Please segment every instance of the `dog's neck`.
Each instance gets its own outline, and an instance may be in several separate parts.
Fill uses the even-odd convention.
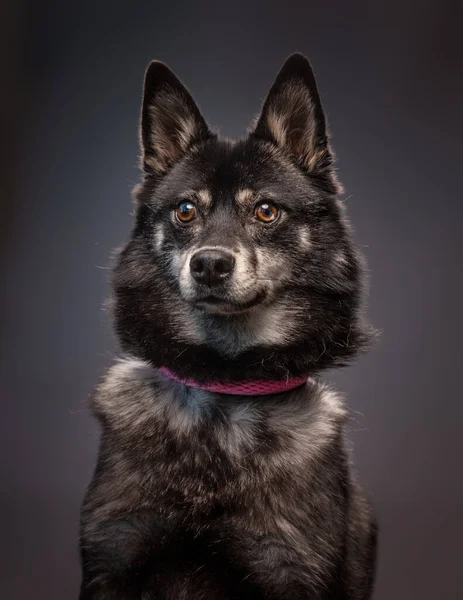
[[[169,378],[193,388],[211,392],[230,395],[251,396],[256,396],[269,395],[289,391],[305,384],[309,381],[309,377],[302,377],[288,378],[284,380],[254,380],[239,382],[222,382],[218,381],[204,382],[200,382],[193,379],[188,379],[180,377],[166,367],[161,367],[160,371]]]
[[[159,309],[164,318],[153,318],[149,323],[149,327],[130,329],[133,323],[125,318],[129,311],[121,312],[117,325],[123,351],[151,364],[156,369],[163,367],[170,370],[172,379],[190,382],[189,386],[207,390],[210,383],[228,386],[224,393],[240,393],[231,389],[244,383],[255,382],[261,390],[261,382],[265,382],[265,390],[261,394],[274,393],[278,381],[278,392],[293,388],[326,369],[344,365],[366,347],[372,332],[350,311],[344,315],[337,305],[333,308],[326,307],[327,324],[317,322],[315,313],[309,313],[309,307],[301,301],[296,304],[308,312],[297,320],[292,313],[277,304],[241,317],[193,316],[189,314],[184,318],[183,305],[173,303],[173,308],[168,314]],[[288,382],[288,387],[280,388],[281,382]],[[149,309],[156,315],[155,307]]]

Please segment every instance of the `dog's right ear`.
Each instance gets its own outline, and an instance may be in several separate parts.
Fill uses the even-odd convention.
[[[165,174],[194,144],[213,136],[192,97],[185,87],[171,70],[164,63],[154,60],[148,67],[145,76],[142,111],[141,130],[142,156],[142,165],[145,172],[160,176]]]

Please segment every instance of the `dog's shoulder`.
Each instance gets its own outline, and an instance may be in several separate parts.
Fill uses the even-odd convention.
[[[91,401],[92,408],[97,414],[109,416],[114,412],[121,416],[124,411],[130,408],[130,404],[145,399],[153,393],[156,371],[147,363],[131,356],[122,356],[108,370],[92,396]]]
[[[343,442],[345,426],[347,418],[347,410],[343,399],[332,387],[320,381],[309,380],[306,385],[296,390],[283,402],[276,397],[272,399],[268,414],[268,421],[272,430],[276,432],[281,439],[286,441],[285,446],[288,459],[293,458],[299,460],[307,459],[312,460],[319,458],[332,448]]]
[[[203,422],[213,409],[217,412],[217,406],[214,406],[214,395],[205,391],[191,389],[180,383],[172,380],[147,362],[131,356],[124,356],[116,361],[109,369],[92,396],[91,407],[94,413],[105,426],[127,438],[142,434],[148,428],[152,431],[167,427],[179,434],[186,434],[197,425]]]

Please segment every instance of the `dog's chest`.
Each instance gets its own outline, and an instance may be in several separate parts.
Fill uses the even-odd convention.
[[[138,493],[172,505],[187,503],[203,508],[215,504],[225,504],[239,496],[244,501],[256,504],[262,500],[270,486],[275,489],[274,483],[295,480],[304,472],[306,477],[310,467],[324,451],[342,426],[345,418],[344,408],[336,395],[321,384],[308,385],[288,393],[258,398],[233,397],[195,390],[174,382],[170,382],[147,364],[137,360],[119,362],[109,372],[94,398],[94,409],[103,422],[117,478],[121,485],[131,490],[130,496]]]
[[[301,532],[311,530],[310,507],[331,491],[319,486],[320,477],[329,481],[327,455],[332,456],[336,466],[339,447],[335,444],[344,425],[344,410],[336,395],[320,384],[311,384],[284,394],[255,398],[233,397],[197,391],[166,381],[157,371],[138,361],[127,361],[112,368],[94,397],[93,406],[103,426],[102,455],[97,489],[89,495],[84,514],[92,515],[85,530],[86,538],[107,539],[100,526],[109,523],[108,540],[111,552],[119,552],[115,539],[120,538],[120,552],[114,559],[116,564],[128,569],[142,559],[147,563],[143,593],[161,589],[166,590],[166,598],[259,599],[259,586],[254,590],[251,575],[260,562],[259,549],[262,543],[271,558],[286,542],[289,548],[305,547],[307,536]],[[263,571],[272,572],[272,565],[265,563]],[[230,582],[237,582],[237,590],[231,590]]]

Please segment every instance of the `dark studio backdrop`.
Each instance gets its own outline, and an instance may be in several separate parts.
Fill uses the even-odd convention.
[[[461,49],[462,5],[458,2],[430,0],[377,3],[368,1],[164,2],[35,1],[1,6],[1,172],[0,259],[1,525],[0,599],[9,600],[59,600],[76,598],[79,580],[77,539],[79,507],[96,459],[98,430],[85,408],[86,398],[105,370],[117,347],[101,304],[108,294],[106,265],[111,251],[127,238],[131,221],[130,189],[137,180],[138,122],[144,68],[153,57],[166,61],[193,92],[209,122],[227,136],[239,137],[253,118],[285,57],[295,50],[305,53],[314,65],[331,128],[350,215],[358,241],[365,249],[371,272],[369,314],[374,325],[384,331],[378,344],[352,367],[327,375],[346,394],[352,413],[351,437],[361,481],[374,501],[381,527],[376,600],[458,600],[462,590],[463,422],[461,341],[462,337],[462,72]]]

